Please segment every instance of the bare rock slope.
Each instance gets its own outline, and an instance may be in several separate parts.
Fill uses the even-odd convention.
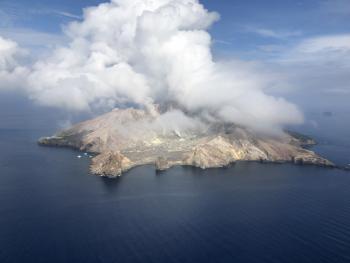
[[[136,166],[155,163],[157,170],[165,170],[175,165],[188,165],[202,168],[223,167],[238,161],[287,162],[325,166],[335,166],[331,162],[302,147],[314,143],[312,139],[293,133],[287,133],[282,136],[275,137],[259,136],[249,130],[235,125],[211,124],[199,127],[188,128],[180,131],[175,129],[168,129],[155,124],[160,113],[150,113],[145,110],[130,109],[116,109],[97,118],[80,123],[51,137],[40,138],[39,145],[71,147],[79,150],[96,154],[91,163],[91,173],[103,176],[119,176],[124,172]]]

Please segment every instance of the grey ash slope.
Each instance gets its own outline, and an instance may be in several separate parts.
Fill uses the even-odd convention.
[[[293,133],[287,133],[277,138],[258,136],[249,130],[233,125],[212,124],[189,127],[180,131],[175,129],[167,129],[156,123],[161,115],[157,112],[150,112],[130,108],[128,109],[116,109],[97,118],[80,123],[51,137],[41,138],[39,144],[47,146],[54,146],[71,147],[79,150],[97,154],[92,160],[91,169],[92,173],[103,176],[119,176],[124,172],[136,166],[148,164],[155,164],[158,170],[164,170],[176,165],[186,165],[204,168],[223,167],[238,161],[288,162],[326,166],[335,166],[331,162],[304,148],[302,146],[313,144],[313,140]]]

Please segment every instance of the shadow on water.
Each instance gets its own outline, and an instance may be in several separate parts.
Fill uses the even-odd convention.
[[[124,176],[120,176],[112,178],[106,177],[100,177],[100,179],[105,190],[106,190],[110,193],[116,192],[118,188],[122,182],[125,176],[124,174]]]

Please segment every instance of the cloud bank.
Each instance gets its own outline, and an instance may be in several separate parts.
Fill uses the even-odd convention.
[[[151,105],[172,103],[187,114],[204,116],[208,119],[237,123],[261,131],[279,130],[285,125],[302,123],[303,118],[296,106],[283,99],[266,94],[265,90],[273,83],[273,79],[259,73],[251,64],[241,61],[222,62],[213,60],[211,49],[212,39],[207,30],[219,17],[218,13],[208,11],[196,0],[111,0],[113,1],[85,9],[82,21],[69,23],[64,32],[70,43],[53,50],[51,55],[31,66],[25,74],[25,88],[30,97],[41,105],[59,107],[74,111],[93,111],[101,108],[107,110],[119,105],[134,105],[147,108]],[[5,46],[7,51],[0,53],[0,74],[16,74],[17,66],[14,57],[18,49],[15,43],[5,40],[0,46]]]

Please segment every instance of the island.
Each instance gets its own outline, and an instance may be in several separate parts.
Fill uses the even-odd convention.
[[[44,146],[69,147],[92,154],[90,171],[96,175],[112,177],[120,176],[125,172],[137,166],[149,164],[154,164],[157,171],[162,171],[177,165],[198,167],[203,169],[225,167],[238,161],[256,161],[261,162],[306,164],[319,166],[334,167],[333,163],[307,148],[315,143],[313,139],[294,132],[284,132],[278,135],[272,135],[260,134],[244,127],[238,125],[213,121],[203,124],[177,128],[172,122],[171,114],[159,121],[165,115],[159,111],[153,111],[131,108],[124,109],[115,109],[96,118],[79,123],[50,137],[46,137],[39,139],[38,143]]]

